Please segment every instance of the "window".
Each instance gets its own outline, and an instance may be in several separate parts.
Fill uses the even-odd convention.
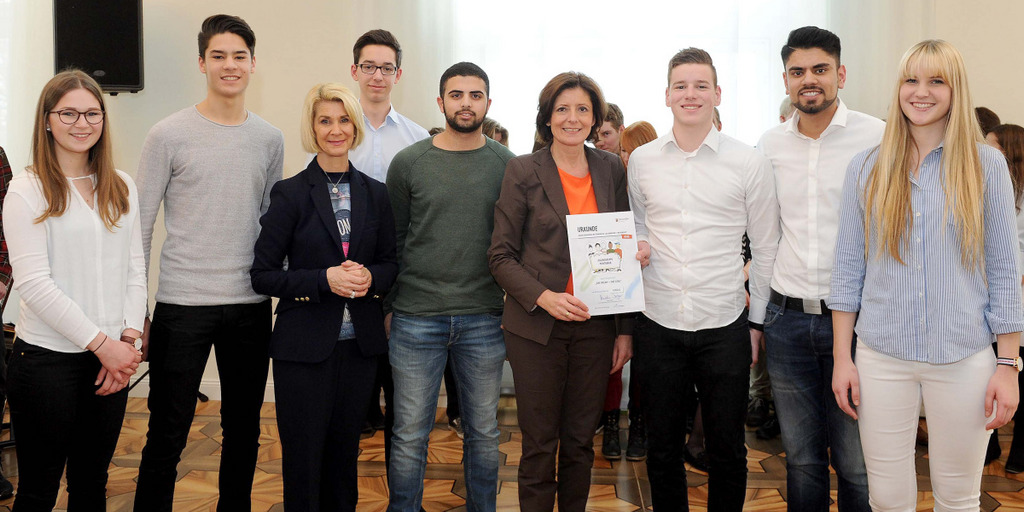
[[[721,112],[724,132],[753,146],[764,131],[778,121],[778,106],[784,93],[780,52],[790,30],[807,25],[826,26],[828,3],[804,0],[723,0],[711,2],[682,2],[675,0],[644,2],[634,9],[628,1],[608,2],[565,3],[548,0],[521,0],[509,9],[484,9],[473,0],[454,0],[453,61],[468,60],[479,64],[490,75],[493,103],[489,115],[509,129],[513,153],[528,153],[532,146],[537,99],[542,86],[557,73],[576,70],[594,78],[602,88],[607,101],[617,104],[623,111],[626,124],[641,120],[651,122],[662,136],[671,128],[672,117],[664,102],[668,61],[677,50],[692,46],[706,49],[714,59],[722,92]]]

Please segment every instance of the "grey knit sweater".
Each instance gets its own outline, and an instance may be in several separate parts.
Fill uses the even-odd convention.
[[[284,144],[282,132],[250,111],[245,122],[236,126],[221,125],[203,117],[193,105],[162,120],[151,129],[145,141],[137,174],[146,268],[150,269],[153,229],[162,201],[167,235],[159,259],[160,270],[156,301],[189,306],[254,303],[266,299],[252,290],[249,273],[253,260],[253,247],[259,232],[259,217],[267,210],[271,187],[282,177]]]

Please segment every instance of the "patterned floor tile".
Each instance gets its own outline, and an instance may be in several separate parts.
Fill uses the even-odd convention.
[[[215,508],[222,432],[219,425],[220,402],[199,403],[180,465],[174,507],[175,512],[207,511]],[[457,511],[465,508],[465,486],[462,464],[462,440],[448,430],[444,410],[439,407],[429,445],[423,507],[428,512]],[[595,438],[595,460],[588,511],[598,512],[651,510],[650,489],[645,462],[609,461],[600,456],[601,435]],[[148,425],[148,413],[145,400],[131,398],[122,431],[109,472],[108,493],[108,511],[129,512],[134,498],[138,464]],[[751,430],[747,434],[748,487],[744,511],[785,511],[785,455],[779,440],[757,440]],[[281,449],[276,425],[274,405],[264,404],[257,472],[254,478],[253,511],[282,512]],[[498,511],[518,511],[518,487],[516,480],[521,451],[522,435],[515,423],[515,400],[510,397],[501,397],[499,414],[501,466],[499,470]],[[1012,425],[999,431],[1004,457],[985,468],[981,508],[984,512],[1024,510],[1024,475],[1007,475],[1004,466],[1012,434]],[[386,512],[388,491],[384,465],[383,432],[363,436],[358,466],[360,491],[359,512]],[[686,465],[691,511],[705,511],[707,504],[707,475]],[[927,447],[918,447],[918,510],[930,510],[934,505],[928,474]],[[0,460],[11,481],[17,486],[17,463],[14,450],[0,452]],[[55,510],[64,511],[67,504],[67,494],[62,483]],[[0,512],[9,512],[14,500],[0,500]],[[832,511],[838,510],[832,490]]]

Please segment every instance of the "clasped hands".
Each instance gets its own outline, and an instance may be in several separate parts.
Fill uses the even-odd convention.
[[[126,329],[122,334],[121,340],[114,340],[101,332],[86,348],[92,351],[99,360],[102,366],[93,385],[99,386],[95,393],[100,396],[104,396],[116,393],[125,388],[129,383],[131,375],[135,374],[142,360],[142,352],[136,349],[134,342],[143,334],[134,329]]]
[[[327,268],[327,280],[332,292],[340,296],[351,299],[365,296],[372,284],[372,274],[363,265],[350,260],[347,260],[340,265],[333,267]]]

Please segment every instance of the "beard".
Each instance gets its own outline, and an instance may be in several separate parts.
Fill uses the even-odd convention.
[[[450,115],[446,109],[445,112],[446,125],[455,131],[462,133],[471,133],[477,130],[481,127],[485,116],[479,116],[475,117],[467,124],[460,121],[457,117],[461,111],[453,113],[455,115]],[[476,114],[474,111],[474,117]]]
[[[830,99],[826,98],[819,104],[810,105],[805,104],[801,101],[793,102],[794,107],[801,112],[807,114],[815,114],[824,111],[833,105],[839,96],[836,96]],[[817,90],[822,92],[822,97],[824,97],[824,91],[820,89],[809,89],[812,90]]]

